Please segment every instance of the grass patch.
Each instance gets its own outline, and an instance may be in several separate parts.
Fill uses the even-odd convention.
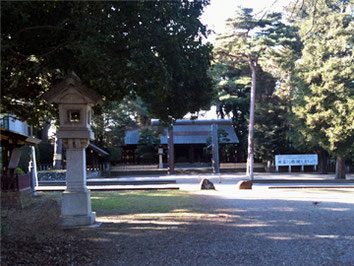
[[[161,213],[178,212],[179,210],[192,211],[197,211],[194,206],[195,204],[196,196],[186,191],[172,190],[160,190],[156,191],[146,190],[148,191],[141,190],[136,191],[109,191],[99,192],[91,191],[91,198],[92,210],[98,214],[96,215],[115,215],[126,214],[149,213]],[[62,192],[41,192],[39,194],[43,200],[48,199],[54,200],[60,204]]]
[[[38,196],[39,196],[39,200],[43,201],[52,200],[53,200],[59,203],[60,205],[62,197],[62,192],[37,192]]]
[[[148,213],[165,213],[180,209],[185,209],[190,210],[193,206],[192,202],[193,196],[187,192],[175,190],[169,190],[165,191],[126,191],[104,192],[92,192],[91,197],[93,211],[96,211],[98,215],[105,214],[125,214]]]

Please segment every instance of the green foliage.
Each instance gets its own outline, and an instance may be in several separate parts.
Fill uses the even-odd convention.
[[[155,137],[156,132],[148,127],[151,123],[151,116],[148,110],[147,105],[139,96],[128,95],[120,102],[108,102],[101,108],[102,115],[93,115],[92,128],[95,134],[95,138],[94,143],[99,146],[104,148],[109,151],[110,155],[108,159],[111,162],[118,162],[121,158],[122,146],[124,145],[125,129],[139,126],[143,128],[141,142],[138,149],[141,156],[149,158],[145,153],[151,154],[152,151],[151,144],[158,143],[157,139],[150,139]],[[149,147],[143,147],[146,143]]]
[[[208,32],[198,19],[209,0],[193,1],[184,0],[180,1],[98,1],[94,2],[76,1],[1,1],[2,12],[1,51],[2,55],[1,74],[1,82],[3,90],[2,110],[11,113],[32,124],[42,123],[45,117],[53,118],[57,117],[56,109],[45,104],[40,96],[70,71],[74,70],[87,86],[99,92],[106,102],[111,101],[119,102],[127,95],[139,95],[146,104],[149,111],[154,117],[166,120],[183,117],[187,113],[208,107],[214,92],[211,81],[207,74],[211,58],[211,45],[202,43],[202,37]]]
[[[109,148],[105,148],[108,150],[109,154],[108,160],[112,163],[118,163],[121,159],[122,152],[122,148],[120,147],[107,147]]]
[[[217,132],[218,138],[218,140],[219,146],[222,142],[226,142],[231,141],[229,140],[231,139],[227,138],[228,134],[225,130],[221,129],[218,129]],[[203,149],[208,153],[206,154],[211,154],[212,150],[212,137],[208,137],[206,140],[206,147]]]
[[[253,14],[253,10],[248,8],[241,8],[237,10],[235,17],[229,19],[227,24],[228,28],[228,32],[222,36],[219,37],[217,45],[215,49],[215,53],[219,61],[227,61],[235,66],[244,63],[248,64],[251,62],[258,64],[258,60],[264,60],[266,55],[272,50],[282,45],[288,44],[288,39],[286,35],[288,30],[287,26],[280,22],[282,17],[280,13],[271,13],[259,19]]]
[[[235,144],[230,143],[226,143],[231,140],[228,138],[228,134],[225,130],[221,129],[218,129],[218,134],[219,152],[220,160],[223,162],[228,162],[235,161],[236,149],[236,148]],[[208,137],[206,141],[206,146],[203,150],[207,155],[211,155],[212,151],[212,138]]]
[[[354,69],[353,58],[353,46],[354,42],[353,35],[354,27],[352,14],[347,1],[328,1],[320,0],[315,2],[307,1],[309,8],[308,16],[304,14],[299,23],[301,39],[304,43],[301,60],[296,68],[299,77],[298,88],[296,92],[296,105],[293,110],[299,118],[303,125],[300,129],[308,142],[312,143],[316,142],[319,146],[340,156],[347,156],[354,153],[354,90],[353,75]]]
[[[149,112],[146,102],[145,102],[138,96],[134,96],[130,95],[126,97],[125,97],[122,103],[125,107],[127,113],[128,112],[130,117],[133,119],[136,124],[140,126],[145,127],[149,126],[151,123],[151,119],[152,115]]]
[[[95,135],[95,139],[94,143],[99,146],[107,149],[110,147],[118,147],[124,144],[124,131],[132,121],[130,117],[129,107],[125,101],[119,102],[106,102],[101,108],[102,115],[95,114],[92,118],[92,128]]]
[[[15,173],[19,175],[21,175],[25,174],[25,171],[24,170],[20,168],[16,168],[16,172]]]
[[[142,128],[140,131],[140,137],[138,143],[138,145],[136,151],[136,155],[139,161],[145,163],[155,163],[157,160],[157,153],[156,149],[158,144],[160,144],[160,132],[152,127],[145,127],[147,128]]]
[[[270,160],[274,160],[275,154],[296,153],[296,150],[292,146],[290,132],[290,122],[291,120],[288,108],[282,99],[274,94],[267,97],[264,101],[257,104],[255,119],[255,158],[264,162]]]
[[[140,138],[138,142],[139,145],[155,145],[160,144],[160,135],[158,131],[151,127],[145,127],[147,128],[142,128],[140,132]]]
[[[226,62],[222,63],[217,62],[213,67],[212,76],[214,80],[218,95],[215,101],[219,115],[223,118],[227,116],[232,116],[233,126],[236,130],[240,143],[237,144],[237,149],[238,159],[242,160],[242,158],[246,156],[247,146],[247,133],[248,135],[247,118],[249,115],[249,101],[250,85],[251,81],[249,77],[250,73],[249,67],[247,65],[243,64],[233,66]]]

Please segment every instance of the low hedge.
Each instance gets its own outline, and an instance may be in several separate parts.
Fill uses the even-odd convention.
[[[62,180],[66,180],[66,170],[49,170],[47,171],[39,171],[38,174],[38,180],[41,181],[51,181]]]

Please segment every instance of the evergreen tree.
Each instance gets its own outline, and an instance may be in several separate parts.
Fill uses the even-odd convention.
[[[249,67],[244,64],[233,66],[226,62],[220,61],[213,66],[212,76],[216,84],[215,85],[217,92],[217,96],[214,103],[216,104],[218,114],[223,118],[229,115],[232,119],[232,123],[239,140],[239,142],[236,146],[236,154],[237,160],[243,162],[247,160],[247,140],[248,132],[247,125],[249,114],[249,99],[251,83]]]
[[[233,66],[225,62],[215,64],[213,68],[212,75],[216,83],[216,87],[218,92],[218,96],[215,102],[218,112],[221,117],[230,116],[233,121],[233,125],[240,142],[236,146],[237,159],[244,162],[247,158],[247,146],[249,109],[250,99],[251,77],[251,72],[247,64],[241,64]],[[266,72],[258,65],[257,71],[256,106],[257,106],[255,119],[259,126],[255,125],[255,158],[258,160],[267,160],[274,156],[274,152],[279,152],[279,149],[266,149],[267,143],[272,142],[274,146],[284,147],[285,139],[281,138],[284,134],[276,136],[269,132],[262,131],[266,129],[271,131],[280,124],[285,124],[286,115],[282,115],[275,120],[269,119],[273,113],[286,112],[284,106],[278,106],[284,103],[279,97],[273,96],[276,80],[272,75]],[[257,148],[263,152],[256,152]],[[269,100],[273,104],[268,104]],[[283,129],[287,131],[287,127]],[[279,111],[274,111],[276,109]]]
[[[308,141],[317,143],[324,149],[329,151],[337,156],[336,178],[345,178],[345,158],[350,158],[354,152],[354,111],[353,54],[353,46],[354,42],[353,35],[354,29],[353,18],[348,1],[330,1],[319,0],[315,1],[306,1],[308,9],[299,22],[301,40],[304,44],[301,59],[296,67],[300,79],[297,84],[295,113],[303,123],[302,133]]]
[[[245,8],[240,8],[234,18],[228,20],[229,31],[224,35],[219,38],[219,43],[215,50],[218,60],[227,61],[232,65],[247,64],[251,72],[250,114],[248,132],[248,164],[247,171],[253,180],[254,141],[254,120],[258,69],[261,61],[265,59],[270,50],[275,49],[284,42],[281,38],[284,34],[281,30],[286,27],[281,22],[281,13],[275,13],[269,14],[263,18],[258,19],[252,14],[253,10]]]

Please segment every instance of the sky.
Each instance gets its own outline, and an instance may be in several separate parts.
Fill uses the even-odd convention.
[[[215,31],[218,35],[219,34],[223,33],[226,25],[225,21],[234,15],[237,8],[239,6],[247,8],[252,8],[255,13],[267,11],[281,11],[283,7],[287,5],[291,0],[211,0],[210,5],[205,8],[201,18],[202,23],[208,25],[208,28]],[[211,43],[215,39],[215,35],[211,35],[208,39]]]

